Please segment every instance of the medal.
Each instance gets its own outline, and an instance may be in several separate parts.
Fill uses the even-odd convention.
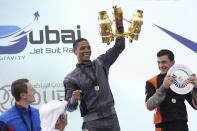
[[[95,91],[99,91],[99,86],[97,84],[94,88]]]
[[[174,98],[172,98],[171,101],[172,103],[176,103],[176,99]]]

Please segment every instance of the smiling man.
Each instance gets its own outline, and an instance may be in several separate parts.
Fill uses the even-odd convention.
[[[64,81],[65,91],[65,99],[68,101],[67,108],[68,111],[72,111],[76,110],[79,100],[80,102],[80,107],[81,115],[83,118],[83,124],[82,129],[85,131],[120,131],[119,123],[114,106],[114,101],[112,93],[109,86],[108,77],[109,69],[111,65],[115,62],[119,55],[125,48],[125,38],[116,39],[115,45],[104,54],[100,55],[99,57],[92,61],[90,60],[91,52],[91,48],[88,40],[82,38],[75,41],[73,45],[73,51],[77,58],[78,62],[75,69],[66,77]],[[123,25],[121,20],[117,26],[118,31],[123,34]]]
[[[171,75],[167,75],[168,70],[175,64],[174,55],[172,51],[166,49],[162,50],[161,50],[157,53],[157,57],[158,67],[160,71],[160,74],[150,79],[146,82],[146,106],[148,110],[152,110],[155,109],[154,119],[155,129],[157,131],[189,131],[187,123],[188,118],[186,108],[184,101],[187,100],[190,105],[195,109],[197,109],[197,79],[195,74],[193,74],[188,78],[188,82],[194,84],[194,88],[193,91],[187,94],[183,95],[177,94],[174,92],[169,88],[170,86],[173,82],[174,81],[172,76]]]
[[[39,131],[41,130],[40,123],[39,113],[37,109],[30,106],[34,101],[35,103],[35,98],[34,96],[36,92],[36,91],[29,82],[29,80],[27,79],[19,79],[15,81],[14,81],[11,86],[11,92],[16,101],[14,106],[13,106],[8,110],[2,114],[1,113],[0,120],[0,131]]]

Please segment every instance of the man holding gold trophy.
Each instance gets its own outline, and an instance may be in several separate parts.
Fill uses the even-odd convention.
[[[117,30],[116,33],[116,37],[115,45],[111,48],[104,54],[101,55],[92,61],[90,60],[91,52],[91,48],[87,39],[81,38],[77,40],[73,43],[73,51],[77,58],[78,62],[75,69],[71,73],[66,76],[64,80],[65,94],[65,98],[68,102],[66,109],[71,112],[77,109],[78,104],[80,101],[80,111],[83,118],[83,122],[82,129],[84,131],[120,131],[119,123],[114,106],[114,101],[112,93],[109,84],[108,77],[110,66],[114,63],[125,47],[125,43],[123,21],[123,13],[118,11],[118,13],[114,11],[115,19],[115,25]],[[111,23],[107,21],[108,19],[105,11],[101,11],[99,16],[103,18],[101,30],[102,34],[101,32],[103,42],[106,43],[113,41],[114,36],[111,30]],[[119,8],[114,7],[114,10],[117,10]]]
[[[166,50],[160,50],[157,54],[157,59],[158,65],[160,72],[160,74],[148,80],[147,79],[145,90],[146,88],[146,106],[148,110],[152,110],[155,109],[154,120],[155,128],[157,129],[154,131],[189,131],[187,123],[188,119],[186,108],[184,101],[187,100],[187,101],[193,108],[197,110],[197,80],[196,75],[191,72],[186,66],[180,65],[175,65],[174,56],[173,52],[165,49]]]

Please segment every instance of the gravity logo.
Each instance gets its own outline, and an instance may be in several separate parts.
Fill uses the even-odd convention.
[[[187,47],[193,51],[197,53],[197,43],[190,40],[182,36],[172,32],[157,25],[154,25],[157,27],[162,30],[162,31],[166,33],[173,38],[178,41],[182,44]]]
[[[27,33],[29,33],[29,31],[25,31],[25,29],[26,27],[22,29],[20,27],[16,26],[0,26],[0,54],[16,54],[24,50],[27,44]]]

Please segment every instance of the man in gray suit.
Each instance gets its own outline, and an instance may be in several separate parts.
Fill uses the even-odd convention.
[[[113,96],[111,92],[108,80],[108,75],[110,67],[116,60],[121,52],[125,49],[125,39],[123,38],[116,39],[115,45],[111,48],[104,54],[100,55],[99,57],[92,61],[90,60],[91,52],[91,48],[89,44],[88,40],[84,39],[85,38],[80,38],[74,42],[73,47],[73,53],[77,56],[78,62],[75,69],[69,74],[67,76],[64,81],[65,91],[65,98],[68,102],[67,106],[67,110],[71,112],[77,109],[79,99],[80,101],[80,107],[81,115],[83,118],[83,125],[82,127],[83,131],[120,131],[119,121],[118,120],[114,106],[114,101]],[[124,30],[123,26],[122,19],[118,19],[117,24],[117,28],[120,34],[122,34]]]

